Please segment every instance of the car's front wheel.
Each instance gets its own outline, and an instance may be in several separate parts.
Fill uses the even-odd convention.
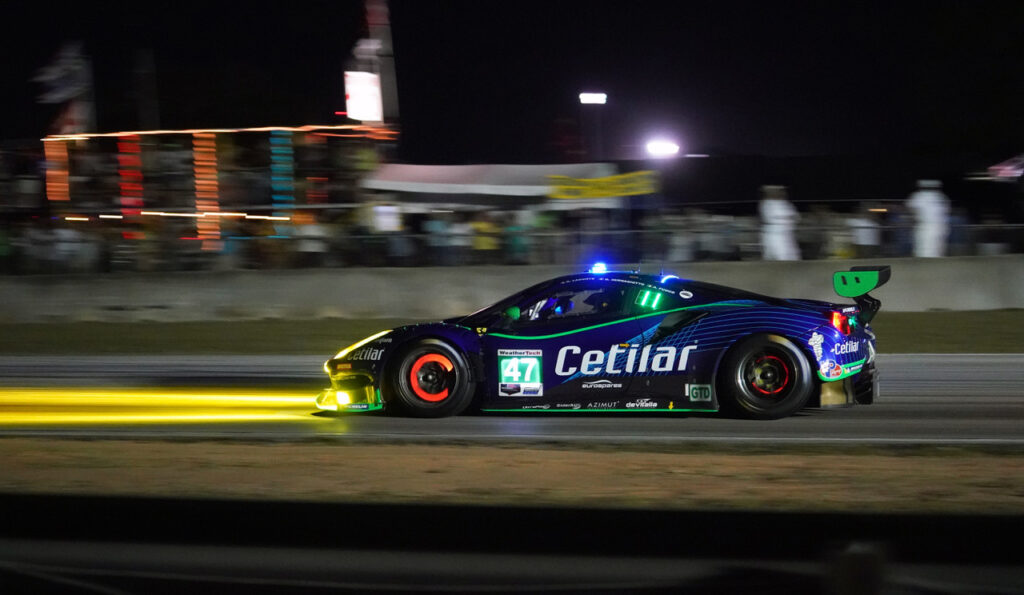
[[[402,352],[393,368],[390,382],[391,392],[389,401],[402,412],[415,417],[439,417],[456,415],[466,409],[472,401],[475,385],[466,358],[456,349],[447,343],[439,340],[427,339],[413,344]]]
[[[741,340],[730,349],[719,371],[718,384],[724,411],[750,419],[776,419],[789,416],[805,406],[813,390],[813,380],[811,367],[803,353],[789,340],[778,335],[761,334],[751,336]]]

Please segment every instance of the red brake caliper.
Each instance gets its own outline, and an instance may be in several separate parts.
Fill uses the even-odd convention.
[[[751,383],[755,389],[763,394],[771,395],[772,394],[776,394],[784,389],[788,384],[788,368],[782,360],[778,357],[768,355],[770,356],[764,356],[758,359],[755,363],[758,364],[767,359],[773,360],[777,363],[784,375],[781,384],[777,389],[769,391],[763,389],[758,386],[756,381]]]
[[[439,354],[430,353],[420,356],[413,365],[410,374],[410,384],[413,390],[418,397],[426,401],[437,402],[444,400],[449,396],[449,391],[445,387],[441,392],[435,393],[429,393],[422,388],[419,382],[418,373],[423,366],[429,363],[435,363],[441,366],[447,372],[451,372],[455,367],[448,358]]]

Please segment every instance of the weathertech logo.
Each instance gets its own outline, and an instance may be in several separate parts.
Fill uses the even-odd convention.
[[[614,383],[609,380],[604,379],[600,380],[587,382],[582,383],[581,388],[586,389],[615,389],[622,388],[623,385],[619,383]]]

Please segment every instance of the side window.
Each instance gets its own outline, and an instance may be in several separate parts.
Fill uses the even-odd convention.
[[[604,315],[615,315],[622,314],[627,291],[623,288],[591,286],[583,287],[553,288],[547,293],[533,299],[521,308],[521,315],[517,324],[531,324],[588,318]]]
[[[632,291],[629,309],[630,314],[635,315],[641,315],[668,310],[680,307],[682,301],[675,292],[647,287],[643,287]]]

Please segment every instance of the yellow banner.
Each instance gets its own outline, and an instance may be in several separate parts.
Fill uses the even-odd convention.
[[[657,172],[650,170],[645,170],[601,178],[581,179],[571,178],[567,176],[555,175],[548,176],[552,182],[552,187],[548,197],[559,199],[585,199],[617,197],[635,195],[651,194],[659,191],[659,184]]]

